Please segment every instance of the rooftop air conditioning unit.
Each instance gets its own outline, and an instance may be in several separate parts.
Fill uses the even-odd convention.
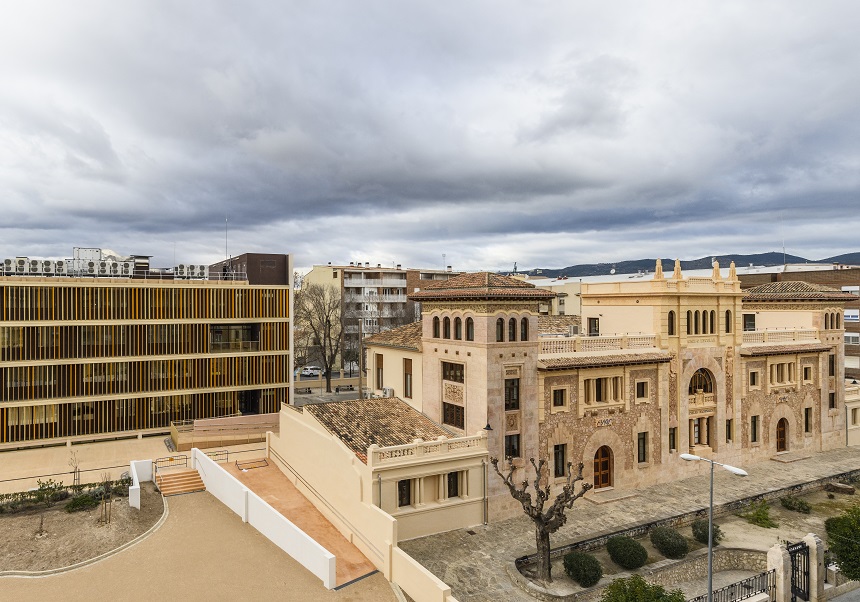
[[[42,263],[42,272],[47,275],[53,275],[55,271],[55,262],[51,260],[44,260]]]
[[[207,265],[199,265],[198,268],[198,277],[202,279],[208,279],[209,277],[209,266]]]
[[[99,261],[98,264],[98,274],[101,275],[105,275],[109,274],[109,262],[105,261]]]
[[[29,260],[28,272],[31,274],[42,274],[42,262],[39,260]]]
[[[386,398],[394,397],[394,389],[390,387],[383,387],[382,390],[382,395],[385,399]]]
[[[14,269],[14,264],[12,259],[7,258],[3,261],[2,266],[2,273],[6,274],[10,274],[14,272],[15,268]]]
[[[180,264],[174,267],[174,277],[185,278],[187,275],[187,266],[184,264]]]
[[[116,262],[109,262],[108,265],[109,269],[109,273],[112,275],[118,275],[120,271],[120,265]]]
[[[577,325],[570,325],[568,329],[568,336],[572,337],[573,336],[577,336],[579,333],[579,326]]]
[[[95,274],[96,272],[96,263],[93,261],[87,261],[85,265],[84,264],[84,268],[83,272],[86,274]]]
[[[123,276],[129,276],[133,275],[134,269],[134,263],[130,261],[124,261],[120,263],[120,274]]]
[[[62,260],[57,260],[55,263],[55,273],[58,274],[66,274],[66,263]]]
[[[24,257],[17,257],[15,261],[16,270],[15,268],[16,273],[21,274],[27,273],[28,269],[28,258]]]

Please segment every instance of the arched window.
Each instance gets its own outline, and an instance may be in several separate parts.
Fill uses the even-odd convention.
[[[716,314],[714,310],[711,310],[710,312],[709,329],[709,333],[712,334],[716,332],[715,323],[716,318]]]
[[[454,322],[454,339],[458,340],[462,340],[462,322],[461,318],[457,317]]]
[[[692,327],[693,317],[692,312],[688,310],[687,313],[687,325],[686,329],[687,335],[691,335],[692,333]]]
[[[777,452],[783,452],[788,451],[788,438],[789,426],[786,418],[781,418],[778,422],[777,426],[776,441]]]
[[[836,315],[836,329],[840,329],[842,328],[841,321],[841,313],[837,312]]]
[[[466,341],[474,341],[474,320],[470,317],[466,319]]]
[[[694,334],[698,335],[699,333],[700,335],[700,312],[701,311],[697,310],[694,313]]]
[[[675,336],[675,311],[668,311],[668,336]]]
[[[825,313],[824,320],[824,329],[829,331],[830,327],[830,315],[829,313]]]
[[[440,338],[440,320],[438,316],[433,318],[433,338]]]
[[[713,379],[711,374],[707,369],[701,368],[692,375],[689,387],[689,394],[693,395],[699,392],[700,390],[704,393],[713,393]]]
[[[508,335],[508,341],[512,342],[517,340],[516,336],[517,334],[517,322],[515,318],[510,318],[509,322]]]
[[[528,341],[529,337],[529,325],[528,318],[525,317],[521,319],[521,324],[520,341]]]
[[[732,313],[730,310],[726,310],[725,315],[725,332],[728,334],[732,332]]]
[[[451,339],[451,322],[449,317],[445,317],[443,321],[443,338],[447,339]]]
[[[496,324],[496,342],[504,342],[504,322],[503,318],[498,318]]]
[[[612,486],[613,478],[613,467],[611,449],[607,446],[602,446],[596,452],[594,458],[594,488],[597,489]]]

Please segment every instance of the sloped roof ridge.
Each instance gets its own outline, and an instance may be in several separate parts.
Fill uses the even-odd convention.
[[[536,288],[534,285],[523,280],[489,272],[473,272],[469,273],[463,273],[447,280],[434,281],[423,287],[423,290],[473,289],[517,288],[522,289],[532,289]]]

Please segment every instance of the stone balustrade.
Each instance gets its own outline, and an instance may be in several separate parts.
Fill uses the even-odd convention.
[[[425,459],[431,456],[436,459],[441,456],[470,452],[487,453],[487,436],[483,433],[478,435],[453,438],[447,438],[443,436],[431,441],[416,440],[410,444],[382,447],[371,445],[368,449],[368,466],[372,468],[380,466]]]
[[[582,335],[570,337],[542,337],[539,341],[539,354],[567,354],[579,352],[588,352],[612,350],[631,349],[656,348],[657,344],[657,336],[653,334],[625,334],[619,335],[586,336]]]

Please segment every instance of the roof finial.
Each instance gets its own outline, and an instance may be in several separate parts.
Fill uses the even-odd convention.
[[[722,279],[721,276],[719,262],[716,260],[714,260],[713,265],[713,280],[715,281],[719,281]]]
[[[683,279],[681,268],[681,264],[680,259],[676,259],[675,261],[673,274],[672,278],[678,280]]]
[[[729,280],[731,281],[735,281],[738,279],[737,276],[735,263],[733,260],[730,264],[729,275]]]
[[[663,275],[662,261],[658,258],[656,261],[654,277],[654,280],[663,280],[664,276]]]

